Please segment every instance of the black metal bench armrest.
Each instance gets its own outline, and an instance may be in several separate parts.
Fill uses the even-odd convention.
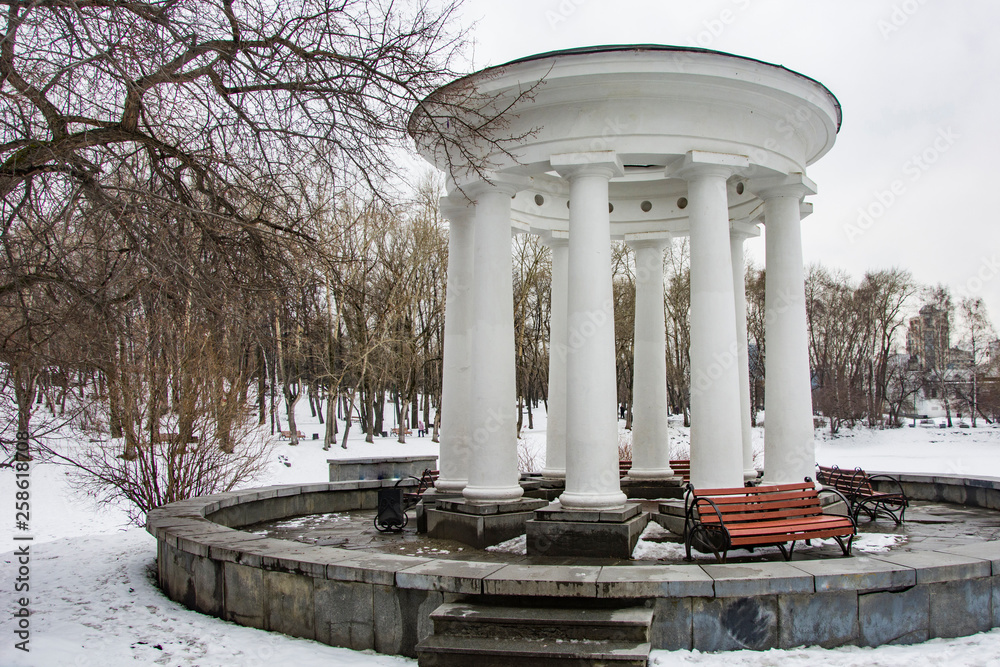
[[[852,507],[852,503],[848,499],[843,493],[836,489],[831,487],[825,487],[817,492],[818,494],[827,493],[832,493],[839,497],[846,507],[847,514],[839,514],[831,513],[832,516],[839,516],[850,519],[856,533],[857,525],[851,511]]]

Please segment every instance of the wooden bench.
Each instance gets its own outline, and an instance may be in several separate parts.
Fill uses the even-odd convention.
[[[697,541],[701,547],[707,546],[720,562],[725,562],[729,550],[736,548],[752,549],[763,546],[778,546],[786,561],[791,559],[796,541],[827,538],[834,538],[840,546],[845,556],[850,555],[852,540],[857,531],[853,516],[824,514],[817,490],[807,477],[804,483],[730,488],[696,489],[689,484],[685,496],[685,521],[684,534],[686,557],[690,561],[692,544]],[[834,489],[823,489],[841,497],[847,503],[842,494]]]
[[[285,431],[280,431],[280,439],[291,439],[292,433],[289,429]],[[298,439],[305,439],[305,435],[300,431],[296,431],[296,435]]]
[[[619,461],[619,468],[620,478],[626,477],[632,466],[632,461],[623,459]]]
[[[395,427],[391,429],[391,434],[398,437],[400,428],[396,427]],[[405,431],[405,435],[410,436],[408,435],[412,435],[412,430],[408,428]]]
[[[834,488],[843,494],[848,500],[855,523],[862,511],[874,522],[880,513],[891,517],[898,526],[902,523],[908,504],[908,500],[898,480],[888,475],[869,475],[859,467],[852,470],[843,470],[836,466],[829,467],[818,466],[818,479],[821,483]],[[895,489],[890,492],[879,492],[873,488],[872,481],[889,483]]]
[[[414,491],[404,492],[404,508],[409,509],[416,505],[421,499],[425,491],[433,487],[439,476],[439,470],[425,469],[420,478],[412,475],[406,478],[400,479],[396,484],[397,487],[404,479],[413,479],[418,480],[418,484]]]

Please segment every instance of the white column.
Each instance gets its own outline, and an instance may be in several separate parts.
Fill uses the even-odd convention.
[[[624,507],[626,500],[619,483],[617,440],[617,403],[609,209],[609,180],[625,172],[613,151],[551,156],[551,165],[570,182],[568,283],[567,426],[566,489],[559,499],[566,509],[599,510]]]
[[[546,440],[546,462],[542,472],[544,478],[561,479],[566,475],[566,400],[567,320],[569,235],[564,231],[553,231],[545,241],[552,251],[549,359]]]
[[[669,463],[670,458],[667,408],[663,266],[663,251],[670,238],[668,234],[641,234],[626,234],[626,242],[635,251],[636,283],[633,353],[634,357],[633,389],[632,466],[628,475],[630,479],[649,480],[672,478],[674,474]]]
[[[688,206],[690,226],[691,300],[690,329],[691,401],[691,483],[697,488],[740,487],[744,484],[737,338],[726,182],[736,166],[746,163],[746,158],[689,153],[680,174],[688,183]]]
[[[440,474],[435,486],[441,492],[461,491],[468,481],[469,448],[472,432],[472,407],[471,403],[472,375],[473,272],[474,232],[472,219],[475,211],[471,203],[441,198],[441,214],[450,221],[442,370],[442,408],[439,458],[438,463]]]
[[[750,381],[749,367],[745,274],[744,243],[749,234],[741,229],[733,227],[730,234],[737,340],[741,419],[743,475],[745,481],[755,480],[758,476],[753,463]]]
[[[766,306],[765,407],[765,483],[786,483],[801,482],[805,476],[815,477],[815,447],[813,430],[811,389],[800,221],[800,201],[807,194],[815,194],[815,185],[800,173],[771,181],[751,184],[753,191],[764,200],[766,255],[765,302]]]
[[[483,183],[465,190],[476,199],[473,281],[474,288],[472,358],[472,436],[470,446],[469,479],[462,495],[470,502],[487,504],[517,501],[522,496],[517,465],[515,365],[512,276],[510,201],[515,189],[497,182],[493,184]]]

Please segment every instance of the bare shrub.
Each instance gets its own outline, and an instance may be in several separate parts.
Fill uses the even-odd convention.
[[[538,471],[540,467],[539,455],[537,449],[530,446],[525,439],[519,437],[517,447],[517,462],[519,473],[533,473]]]
[[[630,431],[619,432],[618,441],[618,450],[619,460],[624,461],[632,461],[632,435]]]
[[[74,457],[62,455],[57,457],[74,464],[71,485],[101,502],[116,503],[126,501],[125,511],[134,525],[144,525],[147,511],[159,506],[188,498],[230,491],[254,481],[266,470],[273,443],[259,428],[250,428],[250,421],[244,419],[231,435],[232,452],[223,451],[214,435],[195,442],[181,443],[173,433],[154,439],[144,438],[135,449],[135,458],[127,459],[121,456],[122,444],[113,440],[83,441]]]

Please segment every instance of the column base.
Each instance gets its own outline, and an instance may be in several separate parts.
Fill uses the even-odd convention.
[[[461,493],[467,485],[468,481],[467,479],[457,480],[447,480],[438,478],[433,487],[440,493]]]
[[[476,548],[481,549],[513,538],[525,533],[525,522],[532,517],[534,511],[548,505],[548,501],[537,499],[526,499],[515,502],[487,504],[469,502],[465,499],[443,499],[437,501],[435,508],[426,510],[428,536],[432,538],[455,540]]]
[[[542,478],[546,480],[564,480],[566,476],[566,471],[564,468],[558,469],[543,468],[541,472]]]
[[[582,557],[629,559],[642,532],[648,523],[649,517],[637,504],[627,504],[621,509],[605,511],[585,511],[564,509],[557,501],[545,508],[535,511],[534,518],[526,522],[527,552],[529,556]]]
[[[523,496],[523,490],[519,484],[508,487],[475,487],[467,486],[462,490],[462,494],[465,499],[471,503],[492,504],[499,504],[516,502]]]
[[[559,499],[560,504],[567,510],[582,511],[594,511],[599,512],[620,510],[624,507],[627,500],[626,495],[619,490],[617,493],[599,494],[571,492],[564,492]]]
[[[628,470],[626,479],[641,480],[668,480],[677,476],[671,468],[639,468],[633,467]]]
[[[744,471],[744,482],[755,482],[759,479],[763,472],[755,469],[749,469]]]

